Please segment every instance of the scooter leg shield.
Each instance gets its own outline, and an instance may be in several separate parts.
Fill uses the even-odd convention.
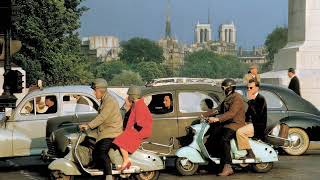
[[[77,165],[73,163],[73,162],[63,158],[60,158],[55,160],[49,164],[48,169],[52,171],[59,171],[66,175],[81,175],[81,173],[78,169]]]
[[[108,153],[108,154],[110,158],[111,162],[117,166],[122,164],[123,160],[122,156],[119,150],[117,149],[115,149],[111,148]]]
[[[267,144],[266,143],[253,140],[250,139],[249,142],[257,160],[261,162],[273,162],[278,161],[278,155],[276,151],[270,146]]]
[[[176,151],[176,156],[180,157],[184,157],[191,161],[193,163],[206,163],[206,162],[201,155],[196,149],[186,146],[181,148]]]
[[[137,150],[131,155],[130,156],[131,161],[133,166],[138,166],[143,171],[150,171],[161,170],[165,168],[162,159],[158,156],[152,153],[143,151],[141,150]]]

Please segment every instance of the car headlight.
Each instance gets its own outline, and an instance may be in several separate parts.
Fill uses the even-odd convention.
[[[273,136],[278,136],[280,132],[280,128],[281,128],[280,124],[277,125],[272,129],[271,134]]]

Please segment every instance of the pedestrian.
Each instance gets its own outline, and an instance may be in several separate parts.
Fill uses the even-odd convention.
[[[261,81],[260,76],[258,73],[258,66],[256,65],[251,65],[249,68],[249,70],[247,74],[246,73],[243,79],[243,83],[246,84],[250,83],[249,82],[249,80],[253,79],[259,82]]]
[[[101,99],[101,104],[98,110],[98,114],[90,123],[78,125],[81,130],[93,129],[97,129],[97,135],[95,147],[93,151],[93,161],[95,164],[95,168],[103,169],[106,180],[112,180],[112,175],[111,162],[108,153],[112,145],[114,138],[118,136],[122,133],[123,123],[118,103],[114,97],[108,93],[107,88],[108,86],[107,81],[101,78],[97,78],[99,79],[95,79],[91,85],[91,87],[94,91],[95,95],[97,99]]]
[[[300,85],[298,77],[296,76],[295,69],[293,68],[289,68],[288,71],[288,77],[291,78],[288,88],[295,92],[297,95],[301,96],[300,89]]]
[[[209,123],[215,123],[216,127],[213,134],[210,134],[210,136],[214,136],[214,141],[220,141],[220,145],[223,151],[220,155],[221,161],[220,161],[223,168],[222,172],[217,175],[222,176],[228,176],[233,174],[234,172],[231,166],[232,160],[230,143],[231,139],[235,138],[237,130],[245,125],[245,108],[244,103],[239,93],[235,92],[236,86],[236,82],[231,79],[227,79],[222,82],[221,87],[227,97],[225,99],[218,108],[219,114],[222,114],[217,117],[209,117]]]
[[[265,98],[259,93],[259,91],[260,83],[257,81],[252,79],[247,86],[248,94],[247,92],[248,100],[248,108],[246,114],[246,124],[245,126],[238,129],[236,133],[238,145],[239,150],[247,150],[247,155],[243,158],[248,159],[255,159],[255,156],[253,152],[249,143],[249,137],[254,137],[263,141],[264,141],[265,137],[265,132],[267,121],[267,106]]]
[[[142,141],[147,138],[151,136],[152,132],[152,116],[149,110],[144,101],[144,98],[141,97],[141,89],[137,86],[131,86],[128,90],[127,95],[128,93],[128,99],[131,103],[131,110],[127,124],[125,129],[123,133],[116,138],[113,142],[115,144],[120,148],[121,153],[123,157],[123,162],[121,166],[117,170],[124,170],[130,168],[131,162],[129,158],[128,153],[134,153],[140,146]]]

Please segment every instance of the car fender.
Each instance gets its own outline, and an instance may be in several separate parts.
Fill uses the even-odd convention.
[[[0,154],[0,158],[5,157],[9,157],[13,156],[12,141],[13,132],[10,130],[3,128],[1,128],[0,131],[0,145],[1,149]]]
[[[191,162],[196,163],[206,163],[206,162],[202,156],[201,156],[200,152],[195,149],[191,147],[186,146],[181,148],[176,151],[176,156],[180,157],[184,157],[190,160]]]
[[[309,137],[310,141],[320,141],[320,118],[316,116],[291,116],[280,120],[281,123],[285,123],[286,124],[291,128],[300,128],[305,130]]]
[[[75,164],[71,161],[67,159],[61,158],[60,158],[51,162],[48,167],[51,171],[59,171],[64,174],[67,175],[81,175],[81,173],[78,169],[77,165]]]
[[[13,152],[13,156],[27,156],[31,155],[31,147],[32,139],[26,135],[20,132],[14,131],[13,132],[13,138],[12,142]]]

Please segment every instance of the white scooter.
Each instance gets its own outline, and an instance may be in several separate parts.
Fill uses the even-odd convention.
[[[216,164],[220,164],[220,158],[210,156],[205,145],[204,141],[205,135],[208,130],[210,126],[206,119],[202,117],[200,123],[190,127],[194,134],[192,143],[187,146],[179,148],[176,152],[176,156],[178,157],[176,161],[176,167],[178,171],[181,175],[193,175],[198,169],[199,165],[207,165],[210,161]],[[255,140],[249,139],[249,142],[254,153],[256,158],[254,159],[249,159],[239,160],[247,155],[247,150],[238,150],[235,139],[231,139],[231,144],[232,166],[237,165],[243,167],[247,167],[249,164],[255,172],[266,172],[270,171],[273,167],[273,162],[278,162],[278,155],[271,145],[269,145],[259,140]]]

